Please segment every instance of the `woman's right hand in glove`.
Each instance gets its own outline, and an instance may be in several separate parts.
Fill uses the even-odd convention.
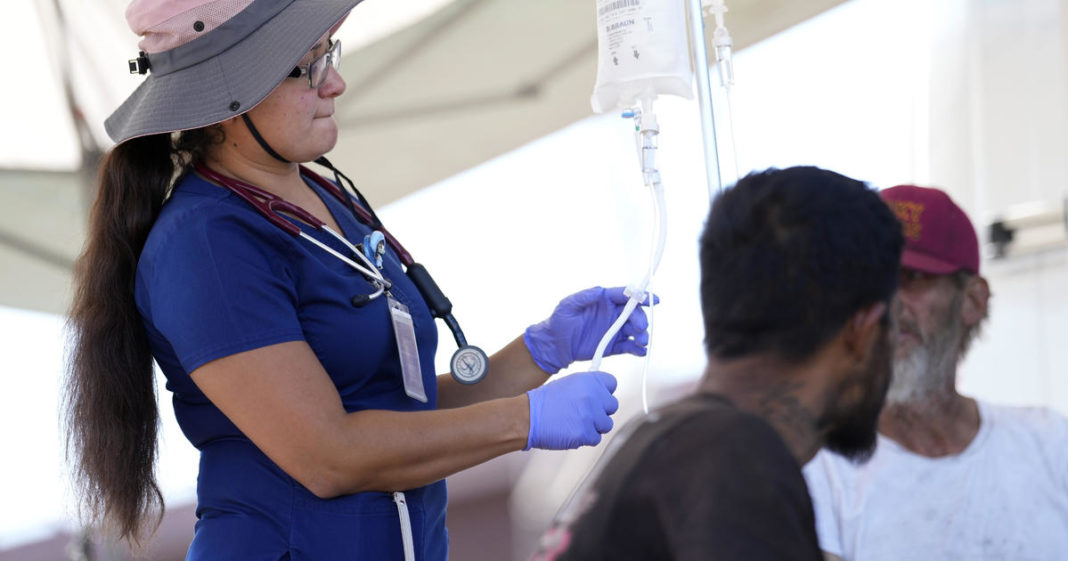
[[[530,425],[526,450],[533,448],[556,450],[574,449],[584,445],[596,445],[601,441],[602,435],[612,429],[613,422],[610,416],[618,410],[618,400],[612,395],[616,388],[616,379],[609,373],[594,371],[573,374],[528,391]]]

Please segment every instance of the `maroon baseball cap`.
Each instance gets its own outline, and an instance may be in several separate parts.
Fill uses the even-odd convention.
[[[941,190],[910,185],[900,185],[880,191],[880,195],[901,221],[906,242],[902,257],[902,267],[937,275],[950,274],[963,269],[975,274],[979,273],[980,258],[977,236],[970,220],[961,208],[955,204],[949,196]]]

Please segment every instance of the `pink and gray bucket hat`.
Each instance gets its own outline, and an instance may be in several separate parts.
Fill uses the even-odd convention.
[[[132,30],[142,38],[138,58],[130,61],[130,73],[149,74],[145,80],[104,123],[107,133],[117,143],[140,136],[204,127],[242,114],[255,106],[280,84],[321,36],[348,14],[362,0],[133,0],[126,11],[126,18]]]

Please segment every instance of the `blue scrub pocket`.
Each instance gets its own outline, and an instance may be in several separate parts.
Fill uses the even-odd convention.
[[[404,561],[399,513],[390,493],[367,492],[330,500],[302,497],[295,503],[291,554],[293,561]],[[425,514],[421,505],[408,502],[416,559],[423,559]]]

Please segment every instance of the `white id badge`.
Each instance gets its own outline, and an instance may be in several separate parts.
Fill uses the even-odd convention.
[[[414,330],[414,323],[407,307],[389,295],[387,299],[398,349],[405,391],[408,396],[425,403],[427,399],[423,384],[417,345]]]

